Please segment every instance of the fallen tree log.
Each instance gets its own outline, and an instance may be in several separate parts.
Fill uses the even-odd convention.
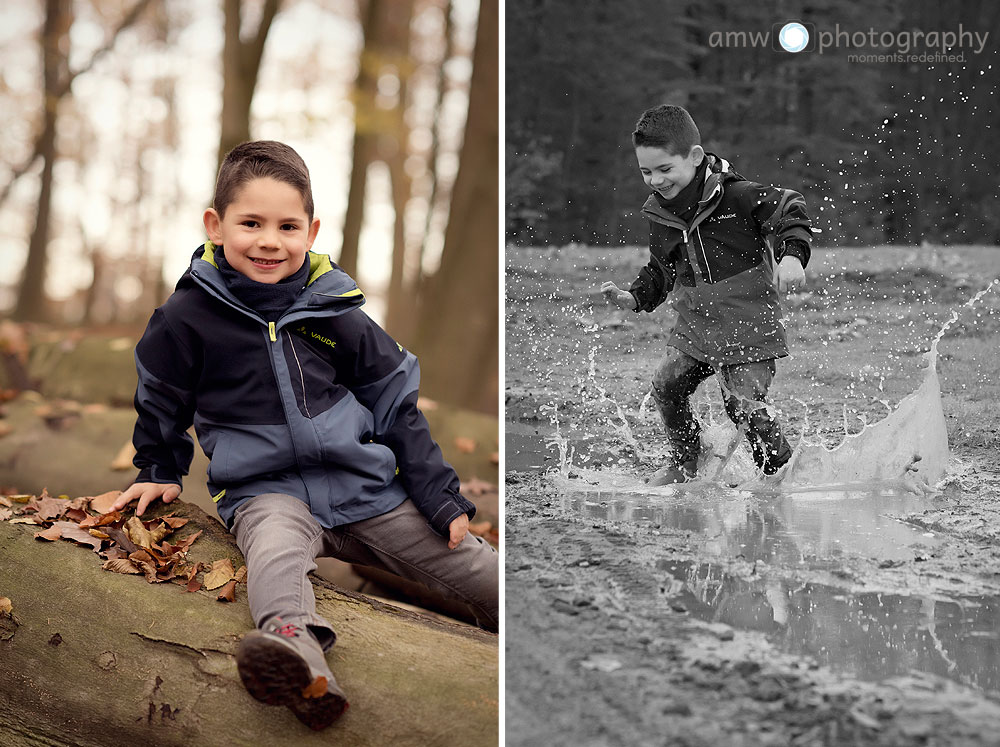
[[[411,745],[496,744],[498,737],[498,638],[473,628],[437,621],[348,592],[313,578],[319,613],[329,619],[339,636],[327,659],[351,702],[350,710],[326,732],[310,732],[286,708],[268,707],[254,700],[240,683],[234,657],[241,635],[252,628],[243,585],[239,585],[235,603],[217,602],[215,592],[188,592],[173,583],[148,584],[143,577],[103,571],[96,553],[67,541],[43,542],[32,538],[39,527],[0,521],[0,596],[12,600],[9,615],[0,610],[0,742],[7,747],[27,745],[78,745],[82,747],[116,747],[120,745],[255,745],[266,744]],[[228,556],[237,568],[243,561],[229,533],[195,505],[175,501],[168,508],[204,532],[190,548],[190,560],[208,563]]]

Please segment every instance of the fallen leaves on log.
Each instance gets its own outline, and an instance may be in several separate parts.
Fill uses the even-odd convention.
[[[186,558],[190,548],[203,532],[199,530],[175,541],[167,540],[173,533],[189,523],[190,519],[169,514],[146,522],[134,515],[126,519],[122,512],[110,509],[121,491],[112,491],[93,497],[82,497],[70,500],[65,496],[54,498],[43,489],[42,495],[5,495],[0,510],[0,520],[12,524],[28,524],[40,527],[34,537],[44,541],[69,540],[92,549],[103,558],[102,568],[110,572],[132,575],[143,575],[149,583],[175,582],[190,592],[219,589],[216,596],[221,603],[235,601],[236,586],[246,580],[246,567],[242,566],[235,572],[230,558],[220,559],[208,566],[200,562],[189,563]],[[204,578],[199,581],[198,573],[204,573]]]

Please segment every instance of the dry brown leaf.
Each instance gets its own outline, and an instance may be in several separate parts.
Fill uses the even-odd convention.
[[[114,471],[126,471],[133,468],[132,460],[136,453],[133,443],[129,440],[123,445],[110,464],[110,469]]]
[[[4,495],[0,495],[0,506],[10,508],[14,505],[12,499]]]
[[[54,525],[45,530],[35,533],[34,537],[37,539],[52,541],[58,540],[62,535],[62,528],[57,524]]]
[[[191,578],[188,582],[186,586],[186,592],[196,592],[202,588],[202,584],[195,578]]]
[[[111,536],[97,529],[88,529],[89,534],[100,539],[105,540],[111,540]]]
[[[77,524],[87,518],[88,514],[83,510],[75,508],[71,508],[65,512],[65,518]]]
[[[101,514],[106,514],[112,511],[112,507],[114,503],[121,495],[123,491],[117,490],[112,490],[90,498],[89,503],[90,509]]]
[[[77,523],[65,521],[55,522],[54,527],[59,527],[62,534],[62,538],[71,540],[79,544],[89,546],[96,552],[100,551],[102,544],[102,539],[91,535],[86,529],[81,529]]]
[[[171,515],[162,517],[162,520],[172,531],[181,528],[191,520],[187,518],[177,517]]]
[[[9,520],[9,524],[22,524],[41,525],[40,522],[36,521],[34,517],[17,517]]]
[[[102,566],[103,569],[123,574],[142,574],[143,572],[133,562],[126,558],[119,558],[106,561]]]
[[[5,615],[10,616],[12,613],[12,602],[9,598],[5,597],[0,597],[0,615]]]
[[[243,583],[246,579],[247,573],[247,569],[245,565],[238,568],[235,574],[234,579],[237,583]]]
[[[463,453],[473,453],[477,447],[476,441],[474,439],[467,437],[460,436],[455,438],[453,443],[458,450]]]
[[[235,589],[237,583],[235,579],[232,579],[223,586],[219,591],[217,598],[218,601],[231,602],[235,602]]]
[[[12,494],[12,495],[5,496],[12,501],[18,503],[25,504],[36,498],[36,496],[28,494]]]
[[[235,573],[230,558],[223,558],[212,563],[211,570],[206,573],[204,579],[204,587],[208,590],[213,590],[222,586],[234,578]]]
[[[202,534],[203,530],[200,530],[182,539],[175,545],[175,552],[186,552],[194,542]]]
[[[171,530],[162,522],[154,529],[151,532],[137,516],[131,516],[125,524],[125,529],[131,541],[137,545],[146,549],[150,549],[153,545],[160,542]]]
[[[69,506],[69,502],[62,498],[52,498],[44,489],[42,496],[36,499],[29,501],[27,509],[32,509],[36,511],[39,519],[56,519],[60,517],[65,513]]]
[[[118,511],[114,511],[110,513],[106,513],[99,516],[89,516],[80,522],[80,526],[84,528],[99,527],[114,523],[122,519],[122,514]]]
[[[0,521],[4,521],[12,517],[13,513],[11,509],[7,508],[0,508]]]

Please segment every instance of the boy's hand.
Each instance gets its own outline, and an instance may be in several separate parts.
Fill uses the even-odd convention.
[[[602,284],[600,289],[607,299],[622,308],[635,311],[636,307],[636,301],[632,293],[619,289],[613,281],[607,281]]]
[[[449,537],[448,547],[453,550],[457,548],[462,542],[469,529],[470,522],[467,514],[463,514],[451,521],[449,528]]]
[[[779,292],[783,293],[801,289],[805,283],[805,274],[804,269],[799,259],[795,256],[787,255],[781,259],[777,267],[775,275],[775,281],[778,288]]]
[[[112,506],[112,510],[121,510],[132,501],[138,498],[139,502],[135,512],[137,516],[141,516],[150,503],[161,497],[164,503],[169,503],[176,499],[181,493],[181,486],[174,484],[165,484],[145,482],[132,484]]]

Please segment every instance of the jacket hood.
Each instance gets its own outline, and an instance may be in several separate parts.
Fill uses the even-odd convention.
[[[309,276],[303,291],[283,316],[307,309],[311,312],[323,310],[335,313],[342,313],[365,304],[365,296],[351,277],[331,261],[328,255],[311,252],[307,255],[310,266]],[[224,301],[241,309],[248,310],[246,306],[229,290],[215,260],[215,253],[222,249],[209,241],[197,248],[193,254],[190,266],[177,283],[176,290],[188,287],[200,287]]]

